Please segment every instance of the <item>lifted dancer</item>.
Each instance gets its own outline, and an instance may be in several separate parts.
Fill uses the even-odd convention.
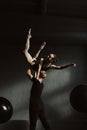
[[[38,51],[34,57],[31,56],[29,52],[30,44],[30,38],[32,37],[31,34],[31,29],[29,29],[28,37],[27,40],[24,52],[26,58],[28,62],[28,64],[29,62],[31,66],[36,72],[38,69],[38,64],[40,64],[36,62],[39,55],[41,51],[42,49],[43,51],[44,46],[45,48],[46,42],[43,43]],[[76,67],[76,64],[74,63],[72,63],[60,66],[54,64],[54,63],[56,60],[56,55],[54,53],[50,53],[45,59],[44,57],[42,68],[42,70],[46,70],[45,71],[49,69],[63,69],[71,66]]]

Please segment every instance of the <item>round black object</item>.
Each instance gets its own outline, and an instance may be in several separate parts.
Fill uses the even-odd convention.
[[[77,110],[78,112],[87,113],[87,85],[79,85],[75,87],[72,91],[70,95],[70,102],[73,108]]]
[[[12,105],[6,98],[0,97],[0,123],[3,123],[8,121],[11,117],[13,112],[13,108]]]

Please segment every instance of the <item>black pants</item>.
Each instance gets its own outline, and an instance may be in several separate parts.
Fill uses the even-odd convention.
[[[30,130],[35,130],[37,121],[38,117],[39,118],[42,124],[45,129],[46,130],[50,130],[50,128],[45,116],[44,107],[43,103],[42,102],[36,105],[33,101],[33,103],[30,103],[29,109],[30,119]]]

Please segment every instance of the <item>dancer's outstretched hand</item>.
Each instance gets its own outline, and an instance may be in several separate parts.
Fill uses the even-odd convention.
[[[76,64],[73,64],[74,67],[76,67]]]
[[[76,67],[76,64],[75,63],[71,63],[71,66]]]

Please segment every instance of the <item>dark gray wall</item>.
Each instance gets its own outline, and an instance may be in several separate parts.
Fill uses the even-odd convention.
[[[65,0],[67,1],[63,0],[48,0],[48,4],[47,9],[48,14],[55,15],[72,17],[72,16],[75,17],[86,17],[87,15],[87,1],[85,0],[81,1],[83,0],[72,0],[74,1],[70,0]]]
[[[87,27],[87,21],[84,19],[74,19],[64,18],[49,16],[43,16],[45,17],[37,16],[31,16],[20,14],[13,14],[9,13],[11,14],[5,14],[1,15],[0,33],[1,35],[0,43],[1,48],[0,55],[0,96],[2,96],[8,99],[12,103],[14,111],[11,119],[14,120],[28,120],[28,108],[30,92],[31,87],[32,83],[29,79],[26,74],[26,72],[28,68],[28,64],[22,52],[23,51],[27,36],[28,29],[31,27],[32,29],[31,52],[32,56],[36,52],[42,42],[45,40],[47,43],[46,47],[41,54],[40,57],[45,55],[45,56],[49,54],[51,52],[55,52],[57,56],[57,65],[61,65],[69,63],[76,63],[78,67],[74,68],[68,68],[63,70],[59,70],[57,71],[53,70],[49,72],[47,77],[44,81],[45,86],[44,88],[42,97],[45,105],[45,110],[47,118],[52,126],[52,127],[56,126],[56,129],[60,127],[58,123],[59,120],[66,120],[66,122],[73,120],[74,121],[78,120],[84,122],[85,118],[87,121],[87,114],[77,112],[71,105],[70,102],[70,93],[74,87],[78,85],[79,84],[86,84],[87,82],[87,78],[86,74],[87,70],[86,65],[87,67],[87,39],[86,37],[87,33],[85,32]],[[61,129],[65,129],[62,126],[61,127]],[[73,126],[73,124],[69,126]],[[77,122],[77,126],[79,126],[78,124]],[[40,127],[39,124],[38,127]]]

